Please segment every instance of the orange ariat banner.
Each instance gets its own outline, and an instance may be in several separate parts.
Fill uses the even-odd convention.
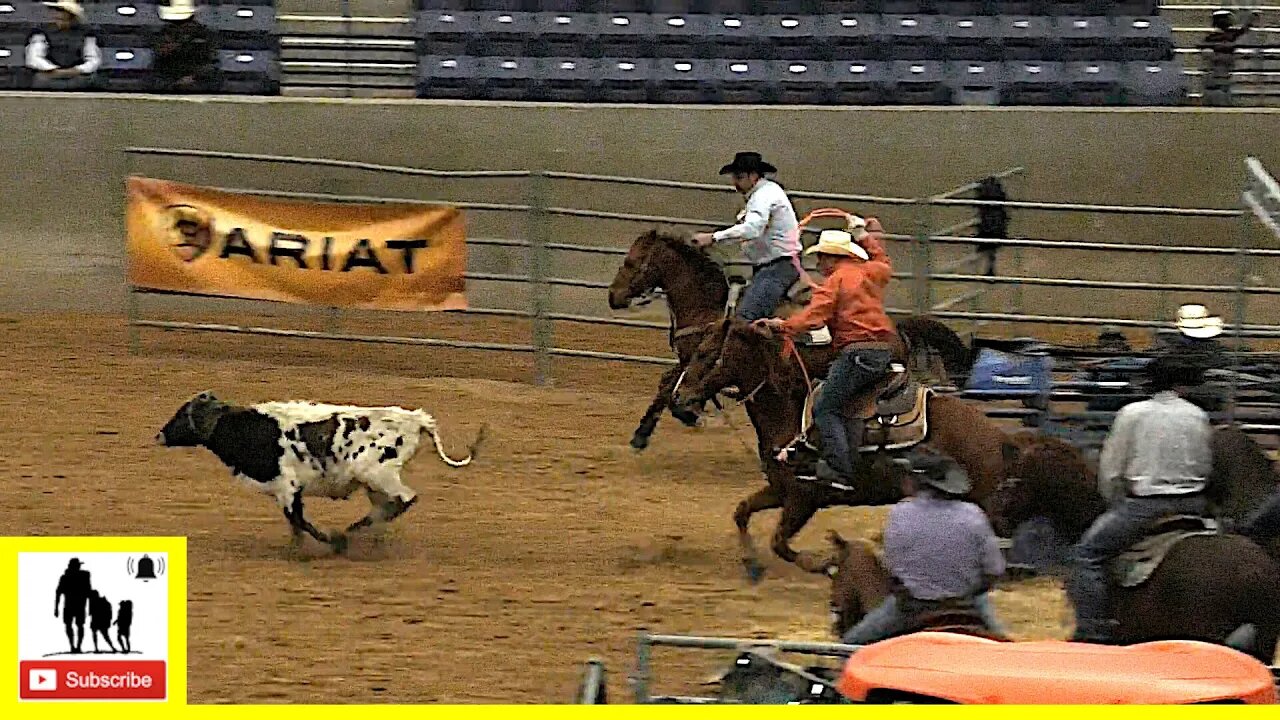
[[[127,180],[127,244],[129,281],[134,287],[209,295],[355,308],[415,311],[465,308],[465,218],[457,208],[403,204],[356,204],[282,200],[135,176]]]

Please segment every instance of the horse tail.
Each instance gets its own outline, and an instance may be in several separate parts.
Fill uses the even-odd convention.
[[[964,378],[971,369],[972,351],[956,333],[940,321],[928,316],[910,316],[897,323],[898,334],[906,340],[912,352],[923,347],[931,348],[938,353],[949,376],[953,378]]]

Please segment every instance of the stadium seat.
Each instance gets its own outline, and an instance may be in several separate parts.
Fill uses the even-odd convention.
[[[536,86],[538,76],[536,59],[527,57],[480,57],[479,62],[479,76],[484,99],[493,100],[521,101],[530,99],[537,93]]]
[[[578,57],[539,58],[534,68],[537,73],[537,90],[541,99],[559,102],[589,102],[593,95],[593,86],[598,70],[599,61]]]
[[[832,70],[835,64],[826,62],[801,60],[771,61],[769,68],[770,81],[773,86],[772,94],[775,102],[786,104],[809,104],[813,105],[829,103],[831,99]]]
[[[230,94],[279,95],[280,70],[277,53],[264,50],[219,50],[220,66],[222,73],[222,92]]]
[[[480,76],[479,58],[465,55],[448,56],[444,55],[428,55],[419,59],[417,87],[417,95],[422,98],[473,99],[482,95]]]
[[[888,60],[940,60],[944,58],[945,36],[945,25],[941,25],[934,15],[882,15],[881,30],[888,44]]]
[[[714,100],[713,82],[714,78],[714,61],[701,59],[664,59],[654,61],[654,87],[650,97],[651,101],[659,103],[695,104]]]
[[[217,32],[217,43],[221,49],[255,49],[278,50],[279,46],[275,20],[275,8],[268,6],[255,6],[241,3],[223,5],[213,8],[205,8],[205,15],[197,18],[209,27]]]
[[[490,10],[476,12],[472,17],[475,32],[469,39],[468,44],[469,54],[476,56],[505,56],[524,57],[534,55],[532,46],[537,35],[536,17],[530,13]]]
[[[1121,48],[1121,59],[1155,61],[1170,60],[1173,56],[1173,35],[1172,28],[1167,19],[1160,17],[1136,17],[1118,16],[1113,19]]]
[[[652,54],[656,57],[690,57],[705,58],[714,54],[714,47],[705,42],[710,21],[707,15],[687,13],[661,13],[653,15],[650,30],[652,37]]]
[[[934,6],[938,14],[947,17],[987,16],[994,13],[992,6],[987,0],[935,0]]]
[[[880,0],[879,13],[889,15],[909,15],[936,14],[934,3],[929,0]]]
[[[951,89],[953,103],[959,105],[998,105],[1000,101],[1000,94],[1003,77],[1003,64],[995,61],[970,60],[948,62],[947,73],[947,82]]]
[[[1090,13],[1090,3],[1085,0],[1046,0],[1041,6],[1041,12],[1047,15],[1063,17],[1064,16],[1084,16]]]
[[[419,54],[425,56],[468,56],[470,39],[477,34],[480,21],[477,14],[467,11],[433,10],[427,9],[418,13],[415,22],[415,35],[418,39]]]
[[[995,18],[980,16],[948,16],[941,19],[943,26],[940,30],[946,37],[945,54],[949,60],[1000,60],[1002,51]]]
[[[652,16],[641,13],[631,13],[612,12],[598,16],[596,33],[602,49],[601,54],[605,51],[619,55],[641,57],[647,55],[652,34]]]
[[[991,14],[1003,16],[1034,16],[1044,14],[1043,3],[1048,0],[990,0]]]
[[[763,104],[769,102],[772,95],[769,74],[770,69],[768,60],[742,60],[720,59],[712,61],[712,94],[717,102],[727,104]]]
[[[130,47],[149,45],[151,37],[164,24],[158,14],[156,3],[127,2],[114,2],[112,3],[88,3],[84,5],[87,24],[94,28],[101,46]],[[205,7],[205,19],[211,8]]]
[[[951,90],[947,83],[946,69],[942,61],[930,60],[918,60],[914,61],[895,61],[891,63],[892,94],[888,100],[894,104],[925,105],[943,105],[951,103]]]
[[[20,43],[25,44],[32,29],[52,17],[51,13],[46,15],[45,8],[27,0],[0,0],[0,44]]]
[[[997,20],[997,26],[1002,47],[1002,56],[1006,61],[1015,60],[1057,60],[1060,56],[1060,44],[1055,41],[1056,29],[1048,16],[1000,16]]]
[[[1145,62],[1141,61],[1124,63],[1121,77],[1124,90],[1124,101],[1126,105],[1181,105],[1185,103],[1185,77],[1182,71],[1182,64],[1175,60],[1158,62]]]
[[[1091,14],[1102,14],[1120,17],[1148,17],[1160,14],[1159,5],[1159,0],[1087,0],[1087,5]]]
[[[830,44],[821,37],[821,24],[818,16],[797,14],[791,15],[781,14],[762,17],[762,33],[772,51],[770,59],[784,60],[801,59],[828,59],[832,57]]]
[[[878,16],[866,14],[836,14],[822,16],[820,23],[820,37],[830,44],[832,57],[837,61],[848,60],[882,60],[885,54],[885,39],[881,32],[881,20]]]
[[[833,102],[840,105],[879,105],[889,101],[892,85],[891,69],[888,63],[880,61],[838,61],[833,63],[831,77]]]
[[[602,102],[643,103],[649,99],[650,89],[655,79],[655,60],[640,58],[619,58],[615,56],[601,59],[598,65],[597,81],[594,87],[595,99]]]
[[[1064,103],[1064,64],[1057,62],[1023,61],[1006,62],[1004,73],[1004,81],[1001,103],[1007,105],[1059,105]]]
[[[598,49],[594,40],[598,16],[581,13],[548,12],[534,13],[534,24],[537,33],[536,54],[547,57],[579,57],[588,58],[597,56]]]
[[[1062,44],[1062,58],[1068,61],[1109,60],[1118,59],[1119,48],[1116,39],[1116,31],[1109,18],[1104,16],[1082,17],[1056,17],[1057,34]]]
[[[129,48],[105,47],[102,51],[102,62],[100,72],[105,90],[120,92],[146,92],[152,87],[151,71],[153,62],[152,51],[148,48]]]
[[[1114,62],[1104,61],[1095,62],[1087,61],[1068,62],[1064,66],[1064,78],[1067,95],[1066,102],[1071,105],[1090,106],[1105,106],[1122,104],[1123,100],[1120,65]]]
[[[728,15],[718,14],[709,16],[707,31],[707,39],[716,50],[715,54],[717,58],[732,59],[749,59],[768,57],[768,47],[762,31],[763,22],[761,17],[743,14]]]
[[[25,68],[25,47],[21,45],[0,45],[0,88],[7,89],[21,89],[29,87],[29,73]]]

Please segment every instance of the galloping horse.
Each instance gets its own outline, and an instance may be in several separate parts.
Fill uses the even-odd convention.
[[[1142,543],[1113,564],[1111,582],[1121,572],[1126,580],[1114,592],[1113,616],[1119,623],[1115,639],[1124,644],[1167,639],[1189,639],[1234,645],[1268,664],[1273,662],[1280,630],[1280,567],[1275,546],[1268,551],[1244,537],[1205,528],[1199,521],[1170,519],[1151,534],[1159,539]],[[1073,544],[1107,506],[1097,489],[1096,478],[1077,449],[1059,444],[1051,472],[1025,473],[1026,465],[1044,465],[1047,458],[1030,442],[1009,463],[1011,477],[987,499],[988,514],[997,532],[1006,533],[1032,517],[1045,517],[1061,540]],[[1276,488],[1278,479],[1259,447],[1238,428],[1219,428],[1214,437],[1214,470],[1208,491],[1211,501],[1224,516],[1239,518],[1253,508],[1247,506]],[[1239,641],[1238,629],[1252,625],[1252,642]],[[1259,457],[1267,467],[1265,473],[1256,473]]]
[[[901,499],[900,469],[884,461],[891,453],[882,451],[870,471],[864,462],[858,481],[852,487],[830,485],[798,477],[791,466],[777,459],[778,449],[792,445],[800,433],[811,391],[809,371],[799,353],[791,349],[784,353],[784,343],[771,332],[728,317],[703,337],[672,400],[679,410],[730,388],[736,388],[756,429],[766,486],[740,503],[734,515],[748,576],[755,582],[764,573],[748,531],[751,516],[758,511],[782,507],[771,548],[780,558],[811,570],[812,559],[797,554],[788,543],[819,509],[839,505],[865,506],[891,504]],[[906,373],[896,373],[856,399],[851,414],[868,420],[863,453],[876,449],[896,451],[924,443],[955,459],[974,480],[969,499],[980,502],[1005,479],[1005,462],[1018,454],[1019,440],[1002,432],[978,406],[951,396],[936,395],[913,382],[885,397],[886,387]]]
[[[670,344],[678,358],[678,365],[665,372],[659,382],[657,392],[633,434],[630,445],[637,450],[646,448],[663,410],[669,408],[674,417],[689,426],[696,424],[697,415],[690,410],[679,410],[671,405],[671,393],[709,324],[725,318],[729,297],[729,283],[721,267],[704,252],[689,245],[683,235],[655,230],[646,231],[635,239],[609,288],[609,304],[612,309],[619,310],[648,301],[658,289],[664,290],[671,315]],[[925,348],[936,348],[950,374],[966,371],[967,348],[956,334],[940,322],[928,317],[909,317],[898,323],[898,330],[910,353]],[[807,365],[822,375],[838,353],[828,345],[802,345],[801,351]],[[784,317],[798,309],[794,303],[786,302],[777,314]]]

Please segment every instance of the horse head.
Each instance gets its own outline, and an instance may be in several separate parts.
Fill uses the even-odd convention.
[[[682,290],[705,297],[705,303],[723,305],[727,292],[727,283],[718,265],[701,250],[689,244],[687,234],[655,228],[645,232],[635,239],[609,287],[609,304],[611,309],[620,310],[637,303],[647,303],[657,291],[662,290],[669,294]]]
[[[775,365],[780,358],[779,342],[771,331],[732,317],[727,317],[717,323],[718,327],[704,333],[703,338],[686,367],[684,374],[672,395],[673,405],[678,408],[687,409],[708,400],[721,392],[736,388],[738,393],[751,394],[769,382],[776,373]]]

